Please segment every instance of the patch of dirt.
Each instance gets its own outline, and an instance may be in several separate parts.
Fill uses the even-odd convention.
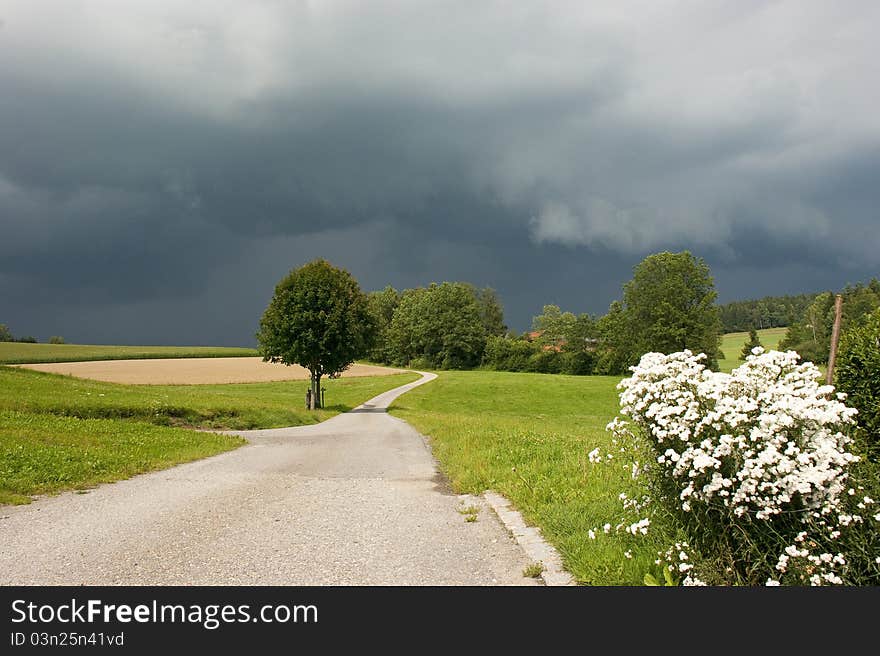
[[[264,382],[291,380],[306,380],[310,377],[307,369],[295,365],[289,366],[265,362],[259,357],[232,357],[228,358],[194,358],[123,360],[15,365],[23,368],[115,383],[152,385],[167,384],[177,385]],[[350,377],[390,375],[405,372],[405,370],[369,365],[354,364],[341,376]]]

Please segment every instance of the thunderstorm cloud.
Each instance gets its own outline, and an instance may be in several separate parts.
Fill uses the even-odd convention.
[[[279,277],[318,255],[350,270],[367,290],[460,279],[499,290],[511,327],[522,331],[546,302],[575,312],[603,313],[642,256],[655,251],[688,249],[710,263],[722,300],[833,289],[880,274],[880,85],[879,4],[868,1],[617,1],[611,2],[320,1],[0,0],[0,320],[19,334],[62,334],[71,342],[252,344],[256,323]]]

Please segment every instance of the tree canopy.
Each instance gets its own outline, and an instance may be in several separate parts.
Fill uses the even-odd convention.
[[[487,334],[483,314],[473,287],[465,283],[444,282],[440,284],[433,283],[425,288],[408,289],[404,291],[387,332],[394,364],[450,369],[469,368],[479,364],[485,347]]]
[[[352,275],[347,271],[334,267],[324,259],[318,259],[290,272],[277,285],[272,298],[261,319],[257,338],[264,361],[279,362],[289,365],[297,364],[309,370],[311,375],[311,388],[316,407],[320,407],[320,380],[322,376],[336,377],[351,365],[355,359],[366,354],[375,333],[375,324],[369,311],[367,298]]]
[[[841,337],[840,348],[835,371],[835,379],[838,389],[847,394],[847,404],[858,409],[857,422],[867,433],[874,450],[880,447],[880,308],[867,315],[856,325],[851,327]]]
[[[652,351],[667,353],[688,349],[696,353],[705,353],[711,361],[716,357],[720,342],[719,338],[720,328],[719,313],[715,301],[717,295],[709,268],[702,259],[697,259],[687,251],[678,253],[662,252],[647,257],[635,267],[633,279],[624,286],[624,301],[640,353]]]
[[[789,326],[798,320],[817,294],[812,292],[798,295],[766,296],[760,299],[735,301],[719,306],[721,322],[725,333],[746,331],[752,328],[760,329]]]
[[[671,353],[688,349],[695,353],[706,353],[709,367],[717,368],[721,327],[713,280],[706,262],[687,251],[677,253],[665,252],[650,255],[635,267],[633,278],[624,285],[623,303],[612,303],[608,314],[599,320],[599,331],[603,340],[603,352],[597,366],[599,372],[613,374],[625,373],[627,367],[636,363],[643,354],[649,352]]]
[[[559,306],[554,304],[543,305],[542,314],[533,317],[532,324],[532,330],[540,334],[536,338],[541,344],[556,345],[560,346],[572,335],[578,319],[572,312],[563,312]]]
[[[481,319],[487,336],[502,336],[506,334],[508,329],[504,321],[504,316],[503,307],[496,291],[490,287],[486,287],[482,289],[474,289],[474,295],[479,307]]]
[[[396,289],[389,285],[380,291],[373,291],[368,294],[368,306],[374,322],[376,332],[373,344],[369,351],[368,356],[371,361],[383,363],[390,363],[393,359],[393,355],[388,334],[388,330],[401,299],[401,295]]]

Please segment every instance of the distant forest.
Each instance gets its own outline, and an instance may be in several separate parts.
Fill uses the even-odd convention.
[[[806,294],[777,296],[767,296],[760,299],[752,300],[736,301],[719,306],[722,325],[724,333],[749,331],[751,329],[761,329],[779,327],[787,327],[801,319],[807,309],[819,294],[819,292]]]

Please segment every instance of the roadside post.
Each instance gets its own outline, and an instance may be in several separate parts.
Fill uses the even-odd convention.
[[[836,357],[840,334],[840,328],[842,308],[842,294],[837,294],[835,298],[835,316],[832,333],[830,347],[829,357],[826,375],[826,384],[831,385],[833,381],[833,370],[835,365]]]

